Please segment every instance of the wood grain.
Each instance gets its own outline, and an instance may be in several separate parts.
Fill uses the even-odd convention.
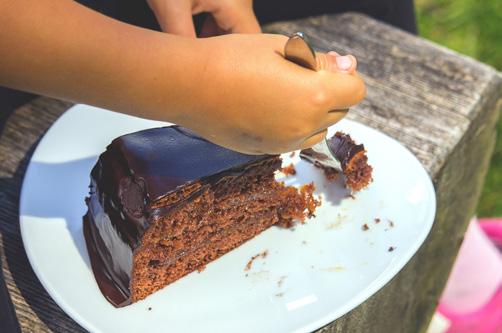
[[[345,14],[340,16],[325,16],[298,21],[273,24],[267,27],[268,31],[290,34],[296,31],[306,32],[318,50],[330,50],[357,55],[360,70],[368,86],[368,95],[364,102],[351,110],[349,117],[378,129],[399,140],[417,156],[433,178],[438,198],[438,211],[435,224],[426,242],[406,267],[387,285],[367,301],[338,320],[322,328],[319,332],[424,332],[457,252],[468,221],[474,211],[494,144],[495,128],[502,91],[501,75],[491,68],[431,43],[358,14]],[[6,281],[23,332],[79,332],[84,330],[64,313],[47,294],[35,276],[28,262],[20,237],[18,209],[19,194],[26,165],[38,141],[47,129],[72,104],[43,97],[19,109],[11,116],[0,137],[0,238],[2,266]]]
[[[20,236],[18,211],[20,191],[27,163],[34,149],[40,138],[52,123],[73,104],[46,98],[41,98],[16,110],[9,120],[0,136],[0,244],[2,248],[1,259],[5,279],[21,328],[22,332],[85,332],[80,326],[66,315],[49,296],[36,277],[29,264]]]

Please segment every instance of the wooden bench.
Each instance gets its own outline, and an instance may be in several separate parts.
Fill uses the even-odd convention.
[[[357,55],[360,70],[367,84],[368,92],[366,100],[351,110],[349,117],[378,129],[397,139],[414,153],[424,165],[434,181],[438,202],[436,221],[428,239],[415,256],[395,278],[376,294],[354,310],[319,331],[328,332],[424,332],[427,327],[460,245],[468,222],[475,210],[495,142],[495,130],[502,91],[502,77],[494,69],[444,48],[358,14],[349,13],[339,16],[323,16],[299,21],[278,23],[266,27],[267,31],[288,34],[298,31],[307,33],[316,49],[330,50]],[[41,98],[16,110],[6,125],[0,138],[0,203],[1,257],[4,275],[22,330],[26,332],[78,332],[84,330],[64,313],[49,296],[38,281],[29,265],[20,236],[18,210],[19,195],[26,165],[39,139],[51,124],[73,104],[46,98]]]

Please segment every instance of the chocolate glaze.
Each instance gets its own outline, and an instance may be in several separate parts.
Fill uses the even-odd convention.
[[[336,132],[334,136],[327,140],[328,146],[336,159],[340,162],[343,171],[345,171],[351,160],[353,158],[360,152],[364,151],[364,146],[361,144],[357,144],[351,139],[349,135],[344,134],[340,132]],[[325,161],[330,158],[324,154],[320,153],[309,148],[307,149],[303,149],[300,153],[301,158],[315,164],[317,163],[323,166]]]
[[[238,175],[254,164],[273,157],[265,155],[247,155],[232,151],[214,144],[179,126],[150,129],[125,135],[113,140],[101,156],[91,172],[90,196],[86,200],[88,210],[84,218],[84,233],[94,275],[101,291],[112,304],[118,307],[130,304],[130,291],[129,287],[132,268],[134,250],[140,245],[141,236],[152,222],[161,214],[165,213],[165,207],[152,207],[169,194],[193,184],[198,186],[196,192],[227,177]]]
[[[358,153],[365,150],[363,144],[357,144],[351,139],[349,135],[344,134],[338,131],[335,135],[328,140],[328,146],[332,152],[337,158],[341,162],[342,170],[345,171],[351,159],[355,157]]]

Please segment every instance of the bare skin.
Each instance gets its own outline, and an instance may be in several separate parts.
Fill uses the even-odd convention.
[[[201,30],[201,35],[205,37],[219,35],[226,33],[260,33],[261,29],[253,11],[253,4],[252,0],[147,0],[148,4],[155,14],[160,26],[164,32],[181,35],[188,37],[196,37],[192,16],[204,12],[211,14],[204,23]]]
[[[356,66],[354,57],[340,57],[335,54],[318,54],[320,72],[309,71],[284,59],[282,52],[287,37],[279,35],[251,34],[227,35],[202,39],[188,38],[167,33],[155,32],[125,24],[97,13],[69,0],[0,0],[0,84],[11,87],[71,101],[90,104],[141,117],[172,122],[189,128],[213,142],[246,153],[280,153],[312,145],[324,137],[326,128],[340,119],[345,113],[329,111],[345,109],[359,102],[365,95],[365,85],[355,72]]]

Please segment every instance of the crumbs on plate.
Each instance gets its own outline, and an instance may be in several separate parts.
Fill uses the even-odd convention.
[[[294,163],[292,163],[287,166],[281,169],[281,173],[282,172],[286,175],[296,175],[296,170],[293,164]]]
[[[245,271],[249,271],[252,267],[253,263],[256,259],[261,257],[262,258],[266,258],[268,254],[268,250],[266,250],[262,252],[253,256],[248,262],[244,269]]]

